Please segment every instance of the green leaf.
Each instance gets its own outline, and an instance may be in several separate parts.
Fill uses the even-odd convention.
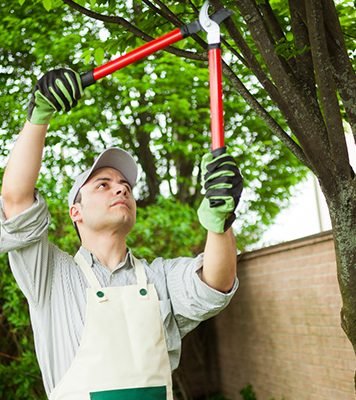
[[[90,64],[91,59],[92,55],[92,51],[91,49],[87,49],[82,52],[82,56],[81,57],[86,65]]]
[[[25,2],[27,0],[18,0],[19,4],[22,6]]]
[[[41,0],[43,1],[43,5],[46,10],[49,11],[52,9],[52,0]]]
[[[101,65],[103,61],[104,57],[104,49],[100,47],[99,47],[95,49],[94,56],[95,61],[97,65]]]

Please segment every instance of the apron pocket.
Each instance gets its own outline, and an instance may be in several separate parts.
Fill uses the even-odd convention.
[[[127,389],[122,389],[103,391],[90,393],[90,399],[93,400],[167,400],[167,395],[166,386],[160,386],[158,387],[139,388]]]

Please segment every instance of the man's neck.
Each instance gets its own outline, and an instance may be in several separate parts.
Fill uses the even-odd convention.
[[[125,236],[121,237],[117,235],[105,234],[107,235],[99,235],[97,234],[92,236],[88,235],[85,236],[82,241],[82,246],[88,250],[98,259],[100,263],[108,268],[113,271],[120,262],[124,261],[127,252],[126,241]]]

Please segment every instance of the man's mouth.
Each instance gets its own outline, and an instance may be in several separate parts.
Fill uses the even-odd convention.
[[[124,206],[128,208],[129,208],[129,205],[127,204],[128,203],[122,200],[117,200],[113,202],[110,206],[110,207],[119,206]]]

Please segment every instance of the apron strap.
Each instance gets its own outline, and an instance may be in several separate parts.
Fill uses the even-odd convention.
[[[92,269],[91,266],[80,252],[78,251],[74,258],[74,259],[81,269],[85,276],[88,282],[90,287],[94,288],[96,291],[96,296],[97,294],[96,300],[100,303],[107,302],[108,298],[106,294],[101,288],[101,286]]]
[[[102,288],[90,265],[82,254],[78,251],[74,258],[75,262],[78,264],[85,276],[90,286],[91,287],[97,290],[101,298],[100,300],[104,302],[107,298],[102,291]],[[147,293],[147,279],[144,266],[142,262],[135,257],[132,255],[133,265],[137,281],[137,285],[140,296],[145,296]]]
[[[85,276],[90,286],[91,287],[97,289],[101,289],[101,286],[93,271],[91,267],[87,261],[82,254],[78,251],[74,258],[75,262],[78,264]]]
[[[133,255],[132,258],[134,262],[135,271],[137,282],[137,284],[139,291],[143,290],[147,292],[147,279],[143,263],[135,257]]]

